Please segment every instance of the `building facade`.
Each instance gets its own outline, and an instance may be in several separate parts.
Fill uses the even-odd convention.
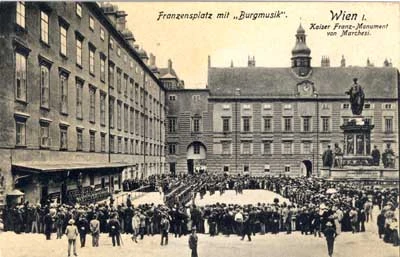
[[[210,58],[208,64],[208,85],[201,95],[201,100],[204,104],[201,114],[202,125],[201,134],[193,134],[190,120],[199,113],[194,109],[194,102],[187,103],[198,92],[186,89],[167,90],[168,124],[174,124],[177,130],[167,129],[167,144],[175,154],[168,157],[170,172],[192,172],[187,150],[190,143],[199,141],[204,145],[206,160],[206,169],[210,172],[259,175],[288,175],[292,176],[307,175],[319,175],[323,167],[322,155],[329,145],[333,148],[336,142],[343,150],[345,141],[341,125],[354,118],[350,107],[349,96],[345,93],[352,85],[353,79],[357,78],[365,93],[365,100],[363,118],[374,125],[371,136],[371,144],[377,146],[381,153],[386,149],[388,143],[396,153],[395,168],[384,169],[382,165],[373,169],[381,171],[381,176],[392,180],[398,178],[398,157],[399,141],[398,134],[399,114],[398,110],[399,72],[386,61],[383,67],[356,67],[346,66],[344,56],[340,67],[331,67],[329,58],[324,56],[321,61],[321,67],[311,66],[311,51],[306,44],[305,30],[301,26],[297,29],[295,46],[292,51],[291,67],[283,68],[272,68],[256,67],[255,58],[249,58],[248,67],[230,67],[226,68],[212,67]],[[185,143],[176,147],[176,138]]]
[[[125,179],[160,174],[164,172],[164,132],[165,90],[159,80],[155,64],[150,65],[145,51],[137,47],[134,36],[125,26],[126,13],[109,4],[99,5],[95,3],[65,2],[11,2],[2,4],[1,13],[0,44],[3,49],[0,53],[1,64],[0,81],[1,122],[0,127],[0,167],[2,178],[2,202],[15,187],[25,193],[25,199],[35,203],[51,197],[64,201],[77,195],[77,189],[82,188],[96,196],[104,192],[121,189],[121,181]]]

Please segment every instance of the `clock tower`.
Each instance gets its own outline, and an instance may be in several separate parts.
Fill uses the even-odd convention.
[[[301,23],[298,29],[297,28],[296,39],[296,44],[294,48],[292,49],[291,66],[293,70],[298,76],[303,77],[307,76],[310,73],[311,69],[311,59],[310,55],[311,51],[306,44],[306,36],[305,31],[301,25]]]

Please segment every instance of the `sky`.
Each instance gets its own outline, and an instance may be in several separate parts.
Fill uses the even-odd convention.
[[[336,3],[317,3],[313,2],[295,3],[262,2],[242,3],[222,2],[218,3],[206,2],[124,2],[115,4],[127,13],[127,26],[133,33],[137,43],[149,53],[153,53],[156,57],[156,63],[158,67],[167,67],[168,59],[171,59],[180,79],[185,80],[185,88],[205,88],[207,81],[207,59],[210,54],[212,67],[229,67],[232,60],[234,67],[247,66],[248,55],[255,56],[256,66],[263,67],[290,67],[291,51],[295,44],[295,34],[300,22],[307,33],[307,46],[311,49],[312,66],[320,66],[321,56],[329,56],[331,66],[339,66],[343,54],[346,60],[346,65],[359,66],[366,66],[367,58],[376,66],[382,66],[385,58],[392,61],[394,67],[400,68],[400,3],[365,3],[360,2]],[[385,25],[385,29],[370,30],[370,36],[341,36],[341,30],[333,29],[336,23],[343,25],[356,25],[360,23],[378,25]],[[161,11],[165,14],[185,14],[212,13],[212,19],[180,20],[162,18],[158,20]],[[279,18],[234,20],[234,16],[240,16],[242,11],[249,13],[280,13]],[[335,13],[346,12],[348,18],[356,20],[342,20],[343,16],[337,21],[332,19],[331,11]],[[311,29],[312,22],[318,25],[329,25],[330,29]],[[216,14],[229,12],[228,19],[217,19]],[[338,32],[337,36],[329,36],[328,32]]]

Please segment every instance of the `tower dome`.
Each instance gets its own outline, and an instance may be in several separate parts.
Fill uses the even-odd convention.
[[[307,76],[311,70],[311,56],[310,58],[311,51],[309,47],[307,46],[306,41],[306,36],[304,28],[300,24],[296,32],[296,43],[293,49],[292,48],[291,66],[294,72],[299,76]]]

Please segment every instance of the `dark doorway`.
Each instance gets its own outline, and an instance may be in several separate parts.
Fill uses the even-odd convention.
[[[170,168],[169,168],[171,176],[175,177],[176,173],[176,163],[174,162],[170,162],[172,163],[169,163]]]
[[[188,159],[187,162],[188,174],[192,175],[193,174],[194,164],[194,160],[192,159]]]
[[[306,168],[306,175],[307,177],[311,177],[312,175],[312,162],[309,160],[304,160],[303,162]]]
[[[113,193],[114,189],[114,177],[112,176],[110,176],[110,185],[109,183],[110,192]]]
[[[61,200],[60,198],[61,203],[66,203],[67,201],[67,185],[65,181],[63,184],[62,182],[61,189]]]
[[[101,185],[102,189],[104,189],[106,185],[104,176],[102,179],[101,177]]]
[[[47,204],[48,196],[48,186],[43,186],[41,189],[41,204],[43,205]]]

